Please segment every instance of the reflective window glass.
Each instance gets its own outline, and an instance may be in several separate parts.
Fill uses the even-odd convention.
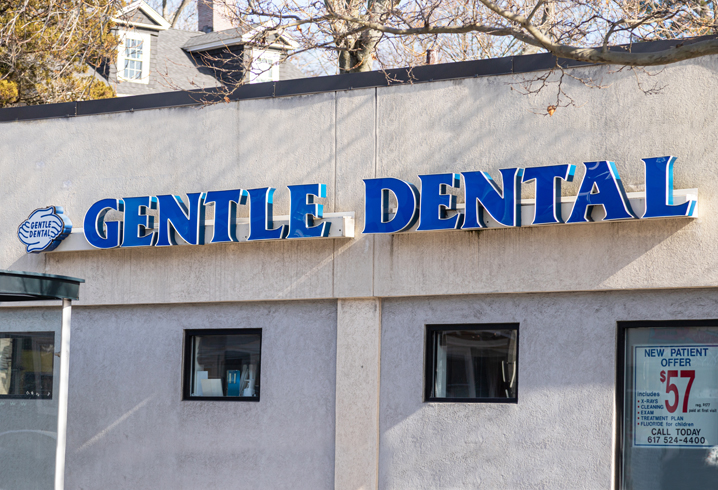
[[[261,330],[236,329],[238,330],[201,330],[187,331],[185,341],[185,399],[226,399],[258,401],[260,390],[260,374]]]
[[[715,488],[718,477],[718,326],[691,321],[687,322],[651,322],[623,324],[623,367],[619,380],[622,414],[621,420],[620,457],[621,489],[646,490],[704,488]]]
[[[0,333],[0,398],[29,398],[52,399],[53,378],[54,332],[32,332],[30,333]]]
[[[518,368],[517,360],[518,342],[518,326],[514,324],[508,325],[497,325],[481,325],[427,326],[426,374],[425,399],[429,401],[464,401],[517,402]]]
[[[125,64],[123,78],[130,80],[137,80],[142,78],[142,61],[143,41],[135,39],[125,39]]]

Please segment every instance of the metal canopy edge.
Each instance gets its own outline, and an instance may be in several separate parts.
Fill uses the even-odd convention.
[[[21,301],[32,301],[62,299],[78,300],[80,284],[86,282],[82,279],[66,276],[39,273],[4,270],[0,270],[0,302]]]

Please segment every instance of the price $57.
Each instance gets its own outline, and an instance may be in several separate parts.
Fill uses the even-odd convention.
[[[660,379],[661,383],[666,383],[666,394],[673,394],[673,399],[672,404],[669,399],[665,399],[665,406],[669,413],[674,413],[678,407],[681,396],[678,388],[675,384],[671,382],[672,378],[688,378],[685,391],[683,395],[682,412],[685,413],[688,411],[688,403],[692,385],[695,379],[695,370],[667,370],[669,371],[662,370],[660,373]]]

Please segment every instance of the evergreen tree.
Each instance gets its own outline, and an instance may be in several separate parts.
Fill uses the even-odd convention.
[[[0,0],[0,107],[95,99],[115,96],[112,88],[96,77],[93,68],[112,60],[116,57],[117,38],[111,34],[111,16],[121,8],[120,0]]]

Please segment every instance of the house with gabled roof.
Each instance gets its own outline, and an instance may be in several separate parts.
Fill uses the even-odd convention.
[[[114,88],[118,96],[138,95],[179,90],[208,89],[224,86],[231,87],[241,84],[303,78],[303,73],[285,58],[289,52],[297,47],[297,43],[285,35],[278,35],[268,39],[260,37],[258,28],[253,30],[234,27],[220,8],[214,8],[212,0],[200,1],[198,7],[198,31],[189,31],[175,28],[143,0],[137,0],[121,10],[113,20],[116,24],[115,33],[119,39],[116,63],[105,63],[98,71],[101,77]]]

